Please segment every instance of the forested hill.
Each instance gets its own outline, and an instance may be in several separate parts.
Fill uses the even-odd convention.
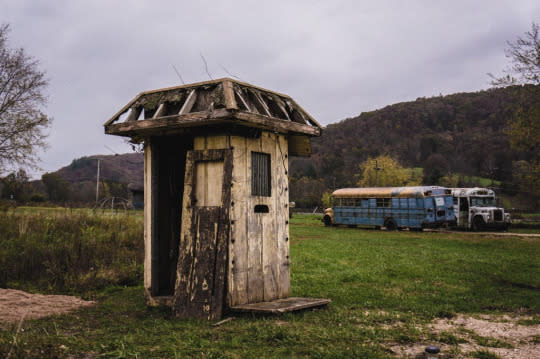
[[[371,156],[387,154],[399,160],[404,167],[429,167],[438,166],[442,172],[482,176],[508,182],[512,177],[512,161],[525,158],[527,154],[514,152],[510,149],[508,137],[505,132],[509,120],[520,106],[527,106],[540,99],[533,97],[533,85],[524,87],[518,86],[498,88],[472,93],[463,93],[427,98],[419,98],[415,101],[395,104],[329,125],[325,128],[322,136],[313,140],[313,156],[309,159],[294,159],[291,165],[291,175],[298,179],[304,177],[323,179],[326,188],[339,187],[354,185],[356,181],[354,177],[359,171],[359,164]]]
[[[309,158],[292,158],[290,165],[290,199],[303,207],[313,207],[320,204],[323,192],[342,187],[355,186],[358,180],[359,165],[369,157],[381,155],[390,155],[405,167],[422,167],[426,178],[426,169],[435,169],[443,175],[455,174],[485,177],[500,181],[511,189],[520,187],[513,184],[517,173],[511,169],[521,160],[528,160],[535,154],[519,153],[511,149],[507,135],[508,121],[513,118],[519,108],[526,108],[540,100],[534,93],[540,88],[531,85],[492,89],[473,93],[464,93],[426,98],[419,98],[415,101],[395,104],[329,125],[324,129],[322,137],[312,139],[313,155]],[[102,189],[100,194],[127,197],[127,183],[141,183],[143,174],[143,155],[138,153],[120,155],[83,157],[75,160],[69,165],[46,177],[47,198],[87,202],[95,200],[95,183],[98,158],[101,164],[100,168]]]
[[[97,174],[97,164],[99,159],[100,165],[100,178],[105,181],[109,181],[123,183],[127,184],[132,183],[142,184],[143,180],[143,165],[144,161],[142,153],[128,153],[119,155],[97,155],[79,158],[72,161],[71,164],[60,169],[56,173],[60,175],[62,178],[71,183],[89,181],[95,181]]]

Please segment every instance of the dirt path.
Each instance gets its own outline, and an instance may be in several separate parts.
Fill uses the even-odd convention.
[[[444,357],[449,355],[453,358],[469,358],[471,353],[477,351],[487,351],[501,358],[518,359],[540,358],[540,346],[538,342],[540,333],[540,325],[522,325],[533,317],[521,316],[510,316],[506,315],[500,316],[483,315],[471,317],[471,316],[458,315],[454,318],[436,320],[420,330],[429,333],[443,341],[443,343],[426,342],[413,345],[389,345],[390,349],[399,357],[410,358],[420,357],[426,346],[434,344],[439,347]]]
[[[55,314],[61,314],[80,307],[93,306],[95,302],[83,300],[77,297],[61,295],[51,295],[31,294],[23,291],[10,289],[4,289],[0,288],[0,324],[5,323],[12,323],[27,319],[33,319],[47,316]]]

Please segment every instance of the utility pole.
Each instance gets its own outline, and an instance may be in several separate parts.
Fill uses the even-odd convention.
[[[383,168],[378,167],[378,162],[379,161],[375,160],[375,187],[379,186],[378,185],[378,171],[379,171]]]
[[[97,172],[96,189],[96,205],[98,204],[99,192],[99,186],[100,168],[100,159],[98,159],[97,168]]]

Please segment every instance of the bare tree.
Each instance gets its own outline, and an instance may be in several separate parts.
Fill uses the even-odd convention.
[[[30,165],[35,164],[37,157],[37,149],[46,147],[45,139],[47,135],[44,130],[50,125],[52,120],[41,111],[46,104],[47,99],[44,93],[48,85],[44,72],[40,71],[38,67],[38,61],[27,55],[23,48],[15,49],[9,48],[7,42],[9,29],[9,25],[4,24],[0,26],[0,173],[4,172],[7,167],[17,165]]]
[[[488,74],[492,79],[492,85],[497,86],[504,86],[520,84],[540,84],[540,28],[538,23],[533,22],[530,31],[526,32],[524,37],[518,37],[515,42],[507,41],[508,47],[505,51],[506,57],[510,59],[511,65],[503,71],[507,75],[500,77],[496,77],[492,74]]]

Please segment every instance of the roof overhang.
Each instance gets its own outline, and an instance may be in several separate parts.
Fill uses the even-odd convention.
[[[177,133],[199,127],[206,128],[210,126],[237,126],[257,128],[285,134],[308,136],[321,136],[321,126],[289,96],[227,78],[216,80],[143,92],[138,95],[114,115],[104,126],[107,134],[131,137],[144,137]]]

